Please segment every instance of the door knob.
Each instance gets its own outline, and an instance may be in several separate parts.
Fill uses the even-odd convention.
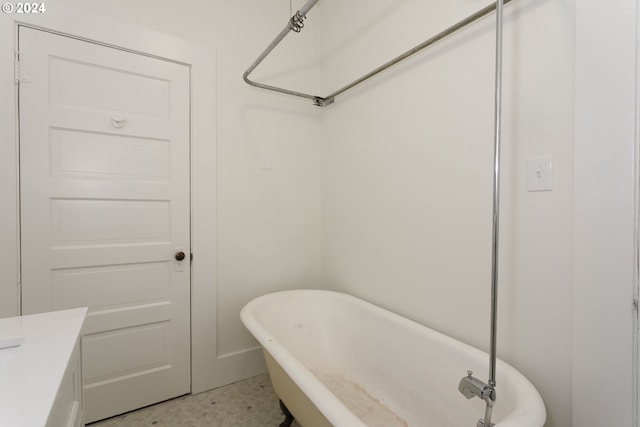
[[[185,259],[185,253],[182,251],[180,251],[175,253],[175,258],[177,261],[181,261]]]

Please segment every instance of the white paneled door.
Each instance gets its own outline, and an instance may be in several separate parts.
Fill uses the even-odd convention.
[[[21,26],[19,32],[20,80],[20,145],[22,314],[86,306],[90,307],[83,338],[83,364],[86,422],[97,420],[190,392],[190,272],[189,71],[188,66]]]

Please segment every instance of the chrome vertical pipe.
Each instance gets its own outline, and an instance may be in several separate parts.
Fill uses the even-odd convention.
[[[479,420],[477,424],[477,427],[492,427],[496,424],[492,424],[491,421],[492,415],[492,411],[493,407],[488,404],[487,404],[485,409],[485,413],[484,418]]]
[[[502,75],[503,7],[503,0],[496,1],[496,44],[495,77],[494,144],[494,163],[493,186],[493,219],[492,252],[491,291],[491,327],[490,350],[490,364],[488,385],[493,389],[496,385],[496,349],[497,321],[499,250],[499,222],[500,200],[500,169],[501,135],[502,83]]]
[[[496,9],[496,38],[495,71],[494,125],[493,201],[492,224],[492,252],[491,285],[490,344],[489,376],[488,385],[472,376],[472,372],[468,370],[468,376],[461,379],[458,387],[460,392],[468,399],[477,396],[483,399],[486,404],[484,418],[479,419],[476,427],[491,427],[492,410],[496,400],[496,370],[497,354],[496,350],[497,336],[498,281],[499,263],[499,224],[500,202],[500,167],[502,114],[502,67],[503,35],[503,5],[510,0],[497,0],[495,5]]]

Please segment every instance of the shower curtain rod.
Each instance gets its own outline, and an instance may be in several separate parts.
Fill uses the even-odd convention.
[[[382,65],[349,84],[323,97],[256,82],[249,79],[249,76],[257,67],[285,37],[291,31],[300,32],[304,26],[306,15],[319,0],[309,0],[303,7],[292,16],[285,27],[243,74],[243,80],[249,85],[260,88],[312,100],[313,104],[317,106],[326,107],[334,102],[335,97],[413,55],[454,33],[496,10],[497,2],[489,5],[446,29],[441,32]],[[507,4],[513,0],[503,0],[503,4]]]

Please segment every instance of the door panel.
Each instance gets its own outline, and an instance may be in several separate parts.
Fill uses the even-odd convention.
[[[49,61],[50,73],[50,79],[54,84],[51,89],[51,101],[53,105],[86,111],[133,113],[139,116],[143,115],[161,120],[169,118],[170,110],[170,80],[121,69],[115,69],[107,65],[81,62],[68,58],[51,57]],[[153,67],[140,72],[154,73]]]
[[[190,392],[190,262],[174,260],[176,250],[189,251],[189,70],[186,66],[23,27],[19,28],[20,68],[29,70],[30,82],[20,84],[20,152],[22,267],[22,314],[86,306],[90,307],[83,338],[83,362],[86,423]]]
[[[170,181],[170,141],[150,138],[105,135],[100,133],[81,132],[59,129],[52,129],[50,134],[51,148],[51,172],[54,176],[74,178],[133,181],[137,180],[154,181],[165,183]],[[149,158],[153,158],[154,162],[148,162]]]

